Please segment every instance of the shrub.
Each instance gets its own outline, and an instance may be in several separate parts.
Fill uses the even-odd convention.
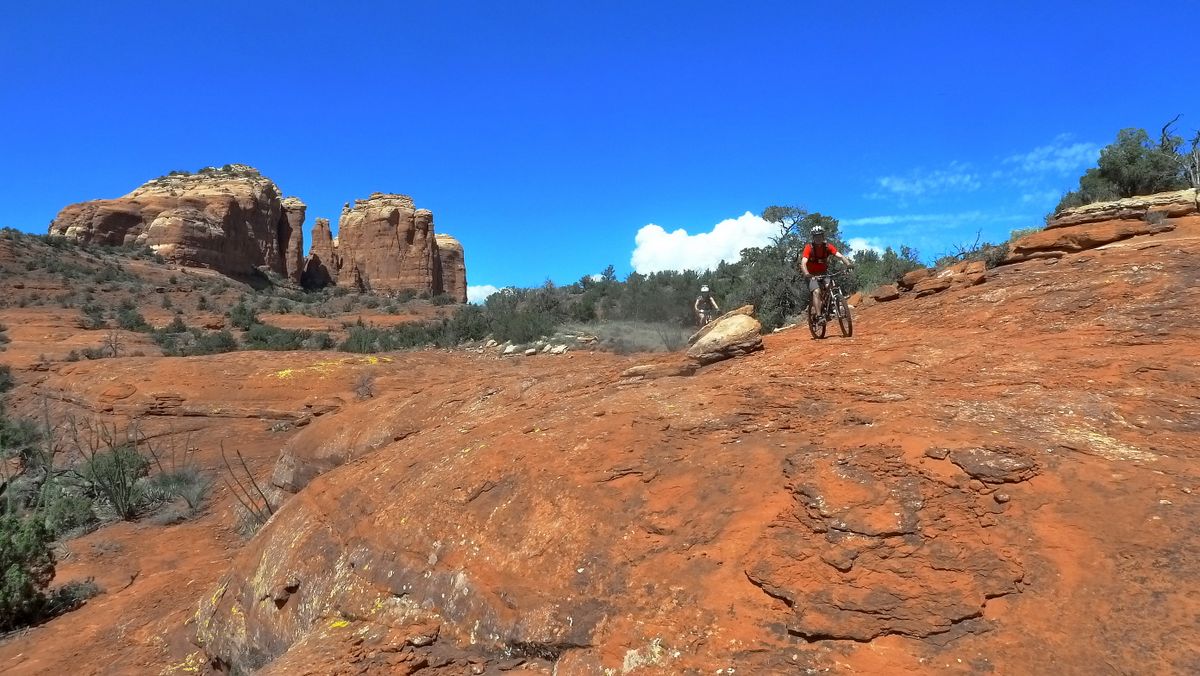
[[[304,342],[303,349],[310,350],[325,350],[332,349],[336,344],[333,338],[326,332],[313,332]]]
[[[275,350],[279,351],[303,349],[306,341],[311,335],[311,331],[305,330],[290,330],[264,324],[258,323],[252,325],[248,331],[243,335],[243,346],[248,349]]]
[[[79,608],[89,599],[99,595],[103,590],[95,583],[93,578],[87,578],[86,580],[69,582],[52,592],[47,600],[44,615],[49,616],[56,616]]]
[[[148,471],[149,461],[138,452],[135,445],[131,442],[89,454],[80,470],[80,474],[88,484],[93,495],[108,505],[120,519],[133,520],[148,508],[152,499],[141,479]]]
[[[250,307],[242,300],[232,307],[228,313],[230,322],[234,327],[247,330],[260,322],[254,310]]]
[[[0,571],[4,572],[0,580],[0,632],[7,631],[35,622],[45,614],[47,601],[44,590],[54,575],[54,560],[50,545],[50,534],[40,519],[34,517],[3,514],[0,518]]]
[[[121,307],[117,313],[117,323],[120,328],[131,331],[140,332],[148,332],[153,329],[135,307]],[[164,295],[164,300],[169,300]]]
[[[42,487],[41,514],[48,531],[55,537],[61,537],[70,532],[89,528],[97,522],[92,503],[88,498],[73,491],[72,487],[66,486],[58,481],[47,481]]]
[[[7,416],[2,406],[0,406],[0,459],[6,460],[10,457],[15,457],[19,460],[21,469],[25,470],[36,467],[40,469],[43,464],[42,457],[38,444],[41,436],[36,425],[26,419],[18,419]]]
[[[354,392],[359,399],[367,399],[374,397],[375,387],[375,374],[371,372],[363,372],[358,375],[355,381]]]
[[[105,310],[100,304],[89,302],[80,307],[83,318],[81,323],[83,328],[88,329],[98,329],[106,327]]]
[[[433,305],[438,306],[452,305],[456,303],[456,299],[448,294],[443,293],[434,296],[430,299]]]
[[[6,392],[14,387],[15,381],[11,373],[11,366],[4,364],[0,366],[0,393]]]
[[[148,489],[156,497],[164,501],[182,497],[192,514],[197,512],[207,496],[213,483],[213,478],[195,466],[185,466],[175,469],[161,472],[153,476],[148,483]]]

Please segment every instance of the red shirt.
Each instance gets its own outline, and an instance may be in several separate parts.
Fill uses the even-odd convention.
[[[808,259],[808,272],[815,275],[822,274],[827,270],[826,259],[830,256],[837,255],[839,251],[832,245],[827,243],[822,246],[823,250],[822,255],[814,256],[813,245],[810,243],[805,246],[802,257]]]

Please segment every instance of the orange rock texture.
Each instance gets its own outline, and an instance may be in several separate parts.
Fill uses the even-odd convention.
[[[297,198],[283,198],[277,185],[251,167],[232,165],[226,168],[185,175],[168,175],[149,182],[121,198],[84,202],[64,207],[49,226],[49,234],[97,244],[147,246],[166,259],[186,265],[210,268],[239,279],[252,275],[263,267],[298,282],[303,254],[302,227],[306,205]]]

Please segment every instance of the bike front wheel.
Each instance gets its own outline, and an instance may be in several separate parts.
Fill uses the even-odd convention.
[[[845,298],[839,297],[837,301],[837,308],[839,324],[842,336],[847,337],[851,337],[853,333],[853,322],[850,309]]]
[[[810,331],[814,339],[820,339],[824,338],[826,330],[826,325],[822,318],[817,316],[812,305],[810,304],[807,312]]]

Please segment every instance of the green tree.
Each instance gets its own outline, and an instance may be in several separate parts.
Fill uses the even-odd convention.
[[[0,519],[0,633],[37,621],[45,611],[47,600],[44,591],[54,575],[54,560],[50,545],[50,535],[41,518],[34,516],[21,517],[13,514],[1,514]]]
[[[1064,195],[1054,212],[1091,203],[1186,188],[1189,182],[1185,174],[1185,157],[1179,152],[1184,139],[1172,133],[1173,121],[1164,126],[1156,144],[1144,129],[1130,128],[1120,130],[1115,141],[1102,149],[1096,167],[1089,168],[1079,180],[1079,188]]]

